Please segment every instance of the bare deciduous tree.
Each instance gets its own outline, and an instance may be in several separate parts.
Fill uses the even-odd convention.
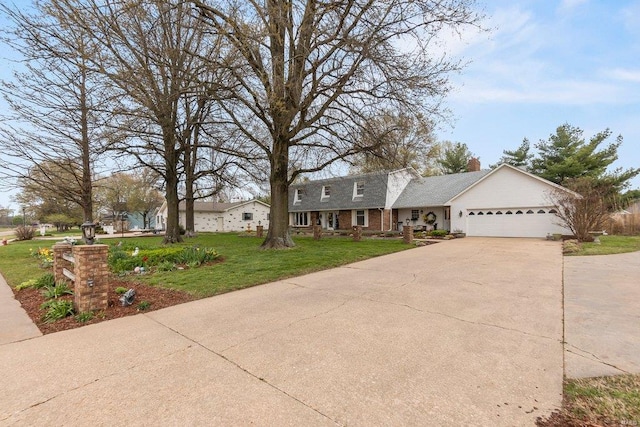
[[[420,173],[429,172],[436,159],[436,147],[432,131],[434,125],[421,115],[413,116],[406,114],[398,114],[388,113],[381,117],[371,118],[363,128],[361,138],[370,149],[355,156],[352,162],[352,170],[356,173],[366,173],[385,170],[391,170],[412,167]]]
[[[561,224],[569,228],[579,241],[592,241],[593,237],[590,232],[603,230],[610,213],[607,208],[606,197],[611,194],[611,184],[599,181],[591,177],[581,177],[565,180],[565,186],[572,191],[558,189],[550,193],[549,197],[552,204],[557,207],[555,215],[559,218]]]
[[[95,53],[85,41],[86,36],[81,29],[64,25],[64,17],[53,13],[46,4],[38,4],[36,11],[32,16],[1,4],[0,9],[11,20],[13,27],[5,30],[5,43],[13,47],[22,57],[22,71],[15,71],[13,82],[2,82],[0,90],[14,114],[4,118],[0,134],[0,148],[3,153],[1,172],[4,179],[34,189],[50,192],[58,198],[80,205],[85,221],[92,221],[92,173],[104,134],[104,118],[101,112],[104,99],[103,87],[88,66],[88,58]]]
[[[443,30],[455,30],[466,25],[476,25],[479,17],[471,8],[471,0],[449,0],[436,2],[425,0],[404,0],[376,1],[365,0],[321,2],[316,0],[270,0],[251,2],[193,0],[216,37],[223,37],[238,60],[232,67],[214,57],[209,59],[218,67],[228,67],[230,74],[228,82],[229,98],[219,100],[228,117],[228,122],[241,129],[245,138],[263,151],[270,164],[271,210],[269,231],[262,248],[280,248],[294,245],[289,233],[288,202],[288,186],[299,174],[316,171],[368,148],[359,138],[360,130],[369,118],[390,110],[406,109],[431,114],[438,113],[440,98],[448,91],[447,74],[460,68],[460,64],[439,55],[431,55],[429,49]],[[290,167],[292,157],[305,160],[295,170]]]

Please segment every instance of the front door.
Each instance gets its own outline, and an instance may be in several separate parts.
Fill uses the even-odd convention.
[[[326,217],[325,228],[328,230],[334,230],[338,229],[338,213],[336,212],[327,212],[326,215],[325,213]]]

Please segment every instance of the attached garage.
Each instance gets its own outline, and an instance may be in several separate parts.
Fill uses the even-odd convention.
[[[400,222],[427,229],[440,228],[454,232],[463,232],[470,236],[503,237],[521,237],[544,238],[549,234],[571,234],[570,230],[561,225],[553,204],[554,194],[559,192],[576,194],[563,187],[508,164],[503,164],[491,170],[471,170],[470,172],[421,178],[410,181],[393,205]],[[428,213],[434,214],[439,219],[428,222]]]
[[[504,164],[491,171],[450,200],[452,211],[460,213],[453,226],[466,230],[467,236],[508,237],[530,237],[543,238],[553,233],[570,234],[569,230],[559,224],[559,218],[554,214],[555,210],[551,203],[553,192],[569,190],[522,170],[509,165]]]
[[[503,237],[544,237],[549,233],[566,233],[565,229],[557,224],[558,218],[554,214],[555,208],[546,206],[548,207],[530,207],[508,208],[471,209],[467,211],[468,236]]]

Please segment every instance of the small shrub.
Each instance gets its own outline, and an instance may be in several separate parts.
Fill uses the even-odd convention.
[[[175,261],[179,263],[185,264],[191,267],[193,266],[196,267],[204,263],[212,261],[216,259],[219,255],[214,249],[210,248],[188,247],[190,248],[184,248],[182,252]]]
[[[35,285],[37,281],[37,279],[31,279],[27,281],[21,283],[15,287],[15,290],[19,291],[25,289],[35,287]]]
[[[128,289],[124,287],[118,287],[115,289],[115,293],[120,295],[125,293]]]
[[[51,300],[44,304],[43,305],[48,310],[43,317],[43,321],[46,323],[52,323],[56,321],[66,317],[74,314],[73,303],[72,301],[64,300],[59,300]]]
[[[37,281],[36,282],[34,286],[36,289],[40,289],[45,287],[48,286],[54,286],[55,284],[55,277],[53,273],[48,273],[35,280]]]
[[[580,251],[580,246],[577,240],[568,240],[563,242],[563,253],[566,254],[575,253]]]
[[[158,263],[157,270],[159,271],[163,271],[163,272],[167,271],[171,271],[175,269],[175,267],[176,267],[174,263],[169,261],[164,261],[159,264]]]
[[[428,233],[428,234],[433,237],[443,237],[447,235],[448,234],[446,230],[433,230]]]
[[[80,313],[75,316],[76,321],[80,323],[85,323],[93,319],[94,315],[94,313],[90,311],[86,312]]]
[[[64,295],[71,295],[74,293],[65,282],[60,282],[52,286],[47,284],[42,291],[43,296],[47,299],[56,299]]]
[[[29,226],[20,226],[15,229],[15,231],[16,239],[21,241],[26,240],[32,240],[34,236],[34,231],[33,227]]]
[[[151,303],[148,301],[142,301],[138,304],[137,309],[140,311],[144,311],[151,307]]]

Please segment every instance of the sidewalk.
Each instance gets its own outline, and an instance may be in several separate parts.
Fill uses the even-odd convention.
[[[43,335],[31,320],[20,304],[14,297],[13,292],[1,274],[0,277],[0,346],[6,344],[34,338]]]

